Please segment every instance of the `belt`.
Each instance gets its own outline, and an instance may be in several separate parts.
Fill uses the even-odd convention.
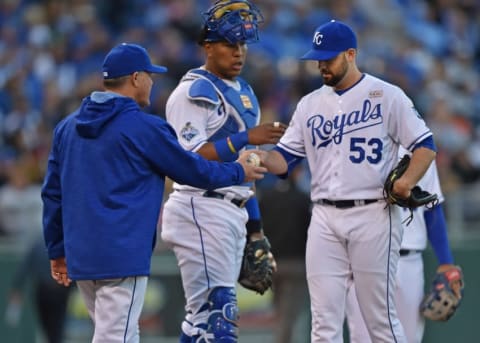
[[[229,199],[223,194],[218,192],[212,191],[207,191],[202,194],[203,198],[204,197],[220,199],[229,201],[235,205],[240,208],[243,208],[248,200],[249,199]]]
[[[335,201],[326,199],[320,199],[314,202],[316,204],[334,206],[334,207],[342,209],[349,208],[356,206],[361,206],[373,203],[379,201],[379,199],[373,199],[351,200],[339,200]]]
[[[418,253],[421,253],[422,251],[423,250],[409,249],[400,249],[400,256],[406,256]]]

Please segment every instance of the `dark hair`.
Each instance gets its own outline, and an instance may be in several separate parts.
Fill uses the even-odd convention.
[[[201,29],[199,36],[198,34],[197,43],[198,45],[203,46],[207,37],[207,31],[208,29],[206,25],[204,25]]]

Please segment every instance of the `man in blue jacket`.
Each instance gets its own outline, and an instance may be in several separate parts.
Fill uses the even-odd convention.
[[[150,261],[156,238],[156,225],[160,210],[166,175],[178,183],[209,189],[239,184],[261,178],[266,169],[247,163],[247,153],[240,156],[237,162],[221,163],[208,161],[196,154],[185,151],[179,144],[173,129],[160,117],[142,112],[140,108],[149,105],[153,74],[166,72],[167,68],[152,64],[146,50],[141,46],[123,43],[112,49],[105,58],[103,66],[104,92],[96,91],[84,99],[80,107],[56,126],[42,191],[44,236],[50,261],[52,277],[59,283],[68,286],[72,280],[76,282],[95,326],[93,342],[139,342],[138,320],[142,309],[150,268]]]

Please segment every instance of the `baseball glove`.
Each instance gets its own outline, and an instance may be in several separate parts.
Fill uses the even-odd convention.
[[[240,274],[238,281],[243,287],[263,295],[272,285],[272,273],[273,275],[272,255],[270,251],[271,246],[267,238],[265,236],[262,240],[247,241],[245,248]]]
[[[406,219],[410,222],[413,217],[413,209],[426,205],[434,206],[438,200],[437,194],[432,194],[422,189],[418,186],[416,186],[412,189],[409,198],[404,198],[400,197],[393,192],[393,188],[394,182],[400,178],[406,171],[410,163],[410,155],[404,155],[397,165],[389,174],[384,184],[384,197],[388,203],[397,205],[410,210],[410,217]]]
[[[430,290],[425,296],[420,306],[420,312],[424,317],[434,321],[446,321],[452,317],[460,305],[463,296],[464,284],[462,269],[458,266],[455,266],[442,273],[437,273]]]

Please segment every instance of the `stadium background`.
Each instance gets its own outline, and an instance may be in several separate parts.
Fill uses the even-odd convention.
[[[397,84],[411,97],[432,130],[439,150],[437,162],[445,196],[450,239],[457,261],[464,268],[467,294],[460,310],[448,324],[428,323],[424,342],[474,342],[478,340],[476,327],[480,324],[476,311],[480,306],[480,274],[476,265],[480,259],[480,2],[476,0],[304,0],[257,0],[266,20],[260,29],[260,43],[249,45],[249,53],[243,75],[253,86],[260,100],[264,120],[288,121],[299,97],[320,85],[315,63],[298,62],[298,57],[308,48],[314,28],[332,17],[347,22],[357,30],[359,41],[359,64],[362,70]],[[166,98],[186,70],[202,64],[203,58],[195,42],[201,21],[201,13],[211,2],[204,0],[127,0],[105,1],[80,0],[0,0],[0,272],[0,342],[40,342],[36,318],[28,301],[22,309],[17,325],[9,326],[5,320],[8,292],[15,270],[29,243],[41,230],[39,192],[54,125],[79,104],[82,98],[101,85],[100,67],[104,56],[113,45],[124,41],[139,43],[148,49],[155,63],[168,66],[170,73],[158,77],[152,95],[152,104],[148,111],[162,116]],[[173,258],[159,242],[153,264],[153,274],[142,320],[143,341],[174,341],[183,312],[183,301],[178,271]],[[241,291],[239,300],[242,313],[241,343],[269,342],[274,325],[270,297],[259,297]],[[65,342],[86,342],[91,326],[78,296],[74,293],[70,301]],[[295,343],[308,342],[308,307],[295,328]],[[426,254],[427,281],[432,275],[435,264],[433,253],[429,249]],[[272,177],[259,183],[259,191],[272,185]]]

